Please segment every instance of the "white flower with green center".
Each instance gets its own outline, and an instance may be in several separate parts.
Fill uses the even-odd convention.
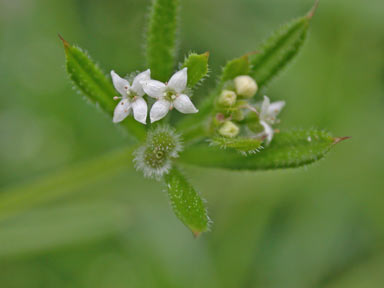
[[[266,96],[264,96],[264,100],[261,106],[261,110],[259,118],[260,118],[260,123],[264,128],[264,132],[262,133],[266,136],[266,140],[268,144],[271,142],[274,134],[274,129],[273,131],[272,125],[278,122],[277,116],[281,111],[285,105],[285,101],[279,101],[271,103],[269,98]]]
[[[115,89],[121,94],[121,97],[114,97],[114,99],[122,99],[116,107],[114,111],[113,122],[116,123],[123,121],[130,113],[133,109],[133,115],[135,120],[141,123],[146,124],[147,115],[148,109],[147,104],[143,97],[145,94],[141,82],[145,81],[150,79],[150,71],[149,69],[135,76],[131,86],[128,80],[122,78],[112,70],[111,75]]]
[[[149,80],[141,82],[144,90],[146,94],[153,98],[158,99],[153,105],[150,112],[150,118],[152,123],[161,119],[165,117],[170,110],[174,108],[180,112],[186,114],[197,113],[198,111],[192,102],[187,94],[184,93],[187,87],[187,68],[184,68],[173,75],[167,83],[163,83],[159,81],[155,80]]]

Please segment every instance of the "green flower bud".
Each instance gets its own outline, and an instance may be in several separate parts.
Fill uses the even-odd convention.
[[[234,79],[235,86],[236,92],[238,95],[246,98],[250,98],[254,96],[257,92],[258,88],[257,84],[255,80],[249,76],[245,75],[241,76],[239,76]]]
[[[239,133],[239,127],[232,122],[230,121],[226,121],[221,127],[218,132],[219,132],[219,134],[225,137],[232,138],[236,137]]]
[[[237,96],[235,92],[228,90],[223,90],[219,98],[218,103],[223,106],[233,106],[236,102]]]

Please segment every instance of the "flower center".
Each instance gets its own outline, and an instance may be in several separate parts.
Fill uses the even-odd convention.
[[[167,90],[164,94],[164,97],[167,101],[172,102],[176,99],[178,95],[175,91],[171,90]]]

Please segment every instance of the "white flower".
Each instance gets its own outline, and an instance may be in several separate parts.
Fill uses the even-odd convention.
[[[141,82],[143,88],[146,94],[158,100],[153,104],[150,113],[151,124],[152,123],[159,120],[163,118],[167,115],[168,111],[172,109],[173,107],[180,112],[186,114],[199,112],[191,101],[188,95],[185,94],[187,83],[187,67],[173,74],[168,83],[163,83],[159,81],[155,80],[147,80]]]
[[[264,96],[264,100],[261,107],[261,110],[259,118],[260,118],[260,124],[264,127],[264,131],[263,133],[266,137],[266,141],[268,145],[272,140],[274,133],[272,126],[274,124],[278,121],[277,119],[277,115],[278,115],[285,105],[285,101],[279,101],[271,103],[270,104],[270,99],[266,96]]]
[[[114,99],[122,98],[123,99],[119,102],[114,111],[113,122],[116,123],[123,121],[130,113],[131,109],[133,110],[133,115],[136,121],[146,124],[146,121],[148,109],[147,104],[143,97],[145,93],[141,84],[141,82],[150,79],[150,71],[149,69],[135,76],[131,86],[128,80],[122,78],[112,70],[111,75],[115,89],[120,93],[122,97],[115,97]]]

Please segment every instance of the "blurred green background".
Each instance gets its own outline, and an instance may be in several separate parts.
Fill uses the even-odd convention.
[[[325,160],[304,169],[257,173],[233,172],[185,167],[184,171],[208,202],[210,215],[214,222],[211,232],[196,240],[171,212],[166,195],[157,182],[146,180],[127,163],[127,168],[92,179],[56,200],[0,222],[0,287],[8,288],[31,287],[114,287],[295,287],[384,287],[384,148],[384,2],[380,0],[360,1],[338,0],[323,0],[312,23],[310,37],[295,63],[273,82],[268,92],[271,99],[288,101],[282,116],[282,127],[325,128],[337,136],[353,136],[350,140],[335,147]],[[93,158],[126,144],[129,138],[72,90],[64,68],[64,52],[56,33],[60,33],[69,41],[87,49],[106,71],[113,69],[122,74],[144,68],[143,39],[149,0],[0,0],[0,193],[64,167]],[[182,0],[180,60],[191,50],[198,52],[210,51],[211,75],[217,75],[225,61],[255,49],[260,42],[282,23],[306,13],[313,4],[313,0]],[[200,91],[202,96],[216,81],[213,76]]]

